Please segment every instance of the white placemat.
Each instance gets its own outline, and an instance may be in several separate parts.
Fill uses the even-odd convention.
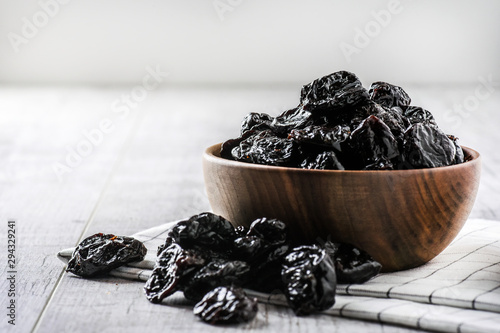
[[[364,284],[338,285],[337,290],[336,304],[323,314],[372,321],[441,332],[500,332],[500,222],[476,219],[470,219],[456,238],[443,252],[430,262],[417,268],[398,272],[380,274]],[[145,260],[122,267],[110,272],[113,276],[144,281],[148,279],[155,262],[157,247],[164,242],[167,230],[177,222],[171,222],[131,235],[144,242],[149,250]],[[279,305],[287,305],[283,295],[271,295],[247,291],[263,302]],[[67,261],[74,249],[66,249],[57,254],[62,260]]]

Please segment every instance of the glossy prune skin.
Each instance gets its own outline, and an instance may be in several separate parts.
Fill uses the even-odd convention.
[[[365,119],[351,134],[351,143],[353,150],[358,153],[362,163],[361,168],[370,169],[374,168],[379,164],[387,165],[390,160],[399,156],[398,142],[387,125],[377,117],[372,115]]]
[[[305,245],[293,249],[285,258],[282,268],[282,279],[285,287],[284,292],[287,299],[288,303],[296,315],[306,315],[327,309],[334,305],[335,301],[336,275],[333,263],[325,250],[316,245]]]
[[[283,112],[274,119],[271,125],[273,131],[279,135],[286,137],[292,129],[296,129],[303,128],[309,125],[313,124],[315,119],[310,111],[308,111],[301,107],[297,107]]]
[[[379,106],[372,114],[376,116],[386,124],[390,128],[391,132],[397,140],[401,147],[404,136],[404,133],[411,124],[407,118],[403,116],[403,112],[401,108],[397,107],[389,108],[381,107]]]
[[[456,151],[455,157],[454,164],[459,164],[464,162],[465,160],[465,158],[464,153],[462,148],[458,143],[458,138],[452,135],[448,135],[448,138],[453,141]]]
[[[284,138],[277,137],[270,129],[265,131],[257,132],[246,139],[240,142],[239,146],[236,146],[231,153],[234,160],[250,163],[270,165],[281,166],[295,166],[298,153],[297,144],[291,140]]]
[[[162,251],[157,258],[155,265],[150,277],[146,283],[144,289],[147,299],[153,303],[159,303],[165,298],[171,295],[178,290],[181,290],[183,282],[189,279],[189,277],[206,264],[204,256],[194,250],[185,250],[180,245],[173,243]]]
[[[196,304],[193,310],[194,314],[198,316],[204,321],[211,324],[224,324],[248,322],[255,318],[258,310],[258,303],[256,298],[249,298],[241,288],[225,287],[217,287],[206,294],[200,302]]]
[[[396,107],[405,107],[411,104],[411,99],[407,93],[400,87],[384,82],[379,81],[371,84],[369,91],[370,98],[377,103],[381,105],[389,108]]]
[[[248,280],[250,273],[250,265],[244,261],[236,260],[228,260],[216,259],[209,262],[199,270],[187,281],[181,286],[185,297],[190,300],[196,301],[200,301],[207,292],[218,286],[243,286]]]
[[[347,284],[355,284],[364,283],[379,273],[381,269],[381,264],[373,259],[368,253],[357,248],[350,244],[342,243],[335,243],[327,241],[324,246],[327,253],[333,261],[335,268],[338,283]]]
[[[223,252],[231,250],[233,241],[236,237],[236,233],[232,224],[227,220],[221,216],[209,212],[205,212],[194,216],[186,220],[179,222],[173,227],[169,235],[173,240],[176,243],[184,248],[205,247],[215,251]]]
[[[420,123],[430,123],[436,125],[437,125],[433,116],[431,112],[421,107],[415,106],[409,106],[404,109],[403,115],[408,119],[408,120],[411,124]]]
[[[301,167],[305,169],[331,170],[345,170],[344,166],[340,162],[337,157],[334,151],[325,151],[315,155],[313,155],[307,158],[301,163]]]
[[[304,109],[314,112],[327,109],[333,110],[353,107],[369,99],[369,94],[355,74],[345,71],[339,71],[315,80],[308,84],[303,86],[301,92],[301,97],[300,102]]]
[[[287,252],[289,248],[289,242],[287,238],[287,227],[282,221],[275,219],[261,218],[254,221],[251,225],[246,235],[236,239],[234,243],[234,256],[239,259],[244,260],[250,263],[252,268],[252,275],[249,285],[253,289],[264,292],[270,292],[276,290],[282,290],[282,286],[280,277],[281,271],[281,265],[283,257]]]
[[[342,152],[344,143],[349,139],[351,132],[350,127],[338,125],[333,127],[316,126],[308,126],[302,129],[293,129],[289,134],[288,138],[298,143],[304,143],[332,149],[338,152]]]
[[[407,129],[405,133],[404,140],[403,154],[405,165],[415,168],[432,168],[451,165],[455,162],[457,151],[455,143],[434,124],[426,122],[421,123],[417,122]]]
[[[121,236],[117,236],[110,234],[97,233],[82,240],[74,251],[71,258],[68,263],[66,271],[84,277],[90,277],[109,272],[111,270],[130,262],[143,260],[147,252],[147,250],[143,243],[131,237]]]
[[[244,117],[241,124],[241,133],[242,135],[246,132],[250,130],[260,130],[271,129],[271,124],[274,118],[269,115],[265,113],[259,113],[251,112]]]

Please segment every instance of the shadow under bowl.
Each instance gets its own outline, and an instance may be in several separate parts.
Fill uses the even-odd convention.
[[[467,162],[461,164],[437,168],[423,169],[375,171],[344,170],[313,170],[252,164],[220,158],[220,143],[207,148],[203,156],[203,169],[207,194],[213,212],[226,218],[235,225],[249,226],[256,218],[264,217],[280,219],[287,224],[292,240],[300,244],[329,240],[350,243],[366,251],[382,264],[384,271],[396,271],[415,267],[424,264],[436,256],[449,245],[464,225],[473,206],[479,185],[481,162],[480,154],[471,148],[463,147]]]

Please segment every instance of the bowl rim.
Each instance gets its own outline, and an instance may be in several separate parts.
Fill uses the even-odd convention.
[[[397,170],[330,170],[308,169],[289,167],[268,165],[249,163],[233,160],[225,159],[220,156],[220,149],[222,142],[210,146],[206,148],[203,154],[203,159],[207,161],[228,166],[240,167],[246,169],[265,170],[269,171],[272,170],[286,172],[333,174],[380,174],[378,175],[389,174],[393,175],[400,174],[405,174],[419,172],[432,172],[457,170],[481,163],[481,157],[480,153],[473,149],[465,146],[461,146],[464,152],[464,156],[469,159],[462,163],[453,165],[430,168],[409,169]]]

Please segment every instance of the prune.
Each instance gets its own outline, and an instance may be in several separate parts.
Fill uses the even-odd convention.
[[[457,150],[454,142],[435,125],[427,122],[415,123],[406,130],[404,137],[404,149],[403,153],[405,164],[415,168],[431,168],[450,165],[455,162],[456,154]]]
[[[354,106],[363,102],[369,99],[369,94],[355,74],[345,71],[339,71],[315,80],[312,82],[302,87],[300,103],[306,110],[313,111],[328,109],[340,109]]]
[[[235,139],[229,139],[222,143],[220,153],[221,157],[228,159],[233,159],[233,157],[232,153],[233,149],[239,146],[241,142],[254,135],[259,132],[254,130],[249,130],[244,133],[239,137]]]
[[[345,170],[344,166],[340,163],[334,151],[325,151],[315,155],[311,156],[307,158],[301,163],[301,167],[305,169],[309,169],[332,170]]]
[[[395,107],[405,107],[409,105],[411,101],[409,96],[401,87],[397,86],[384,82],[378,82],[372,83],[369,89],[369,94],[371,99],[381,105],[390,108]]]
[[[407,118],[403,116],[403,112],[401,108],[397,107],[389,108],[378,107],[373,114],[385,123],[390,129],[392,133],[397,140],[401,147],[403,139],[405,130],[411,125]]]
[[[84,277],[89,277],[104,273],[130,262],[143,260],[147,252],[147,250],[143,243],[131,237],[121,236],[117,236],[110,234],[97,233],[82,240],[74,251],[71,258],[68,263],[66,271]]]
[[[312,113],[306,110],[301,107],[297,107],[283,112],[274,119],[271,126],[275,132],[284,136],[288,134],[292,129],[301,128],[305,127],[312,124],[314,120]]]
[[[408,106],[404,111],[404,115],[408,120],[411,124],[427,122],[436,125],[436,123],[434,118],[431,112],[420,107],[414,106]]]
[[[200,302],[196,304],[193,311],[195,315],[199,316],[202,320],[211,324],[248,322],[255,318],[258,310],[258,303],[256,298],[249,298],[242,289],[238,288],[218,287],[206,294]]]
[[[197,246],[205,247],[215,251],[223,252],[231,249],[233,241],[236,237],[236,233],[232,224],[227,220],[221,216],[209,212],[205,212],[194,216],[193,216],[187,220],[179,222],[172,228],[171,235],[174,242],[185,248],[191,248]]]
[[[386,162],[391,160],[399,155],[399,150],[397,141],[387,125],[377,117],[372,115],[367,118],[352,132],[351,141],[353,148],[360,156],[364,167],[371,168],[382,162],[383,166],[387,164]]]
[[[296,161],[298,151],[296,147],[296,143],[288,139],[275,136],[272,131],[262,131],[255,134],[242,141],[239,145],[232,150],[232,157],[236,160],[251,163],[281,166],[292,166]]]
[[[368,253],[357,248],[350,244],[342,243],[335,243],[327,241],[324,246],[327,253],[334,263],[338,283],[348,284],[355,283],[363,283],[378,274],[381,268],[381,264],[373,259]]]
[[[325,250],[315,245],[305,245],[293,249],[285,258],[282,270],[282,279],[285,286],[284,292],[288,302],[291,307],[297,315],[307,315],[314,312],[327,309],[334,305],[335,301],[336,275],[333,263]]]
[[[216,259],[211,261],[197,272],[186,282],[181,287],[186,298],[195,301],[201,300],[204,294],[216,287],[221,286],[242,286],[247,282],[250,272],[250,265],[246,262],[237,260],[229,261],[218,259]]]
[[[206,261],[202,255],[196,251],[192,250],[184,250],[180,245],[173,243],[162,251],[157,258],[153,271],[144,288],[145,293],[148,300],[154,303],[159,303],[166,297],[181,289],[183,282],[189,278],[189,276],[205,265]]]
[[[304,143],[326,147],[327,147],[338,152],[342,152],[342,147],[344,142],[349,139],[351,132],[349,127],[338,125],[332,128],[320,126],[312,126],[308,126],[302,129],[293,129],[287,137],[299,143]]]
[[[287,228],[285,223],[277,219],[272,219],[264,217],[253,221],[247,233],[247,236],[255,236],[260,238],[274,245],[278,244],[282,244],[286,242],[287,238]]]
[[[454,164],[458,164],[463,163],[465,159],[463,150],[459,144],[458,143],[458,138],[452,135],[448,135],[448,138],[453,141],[454,145],[455,145],[456,151],[455,157]]]
[[[250,130],[258,130],[271,129],[271,124],[274,118],[265,113],[257,113],[253,112],[246,115],[242,121],[241,128],[241,133],[242,135],[246,132]]]

